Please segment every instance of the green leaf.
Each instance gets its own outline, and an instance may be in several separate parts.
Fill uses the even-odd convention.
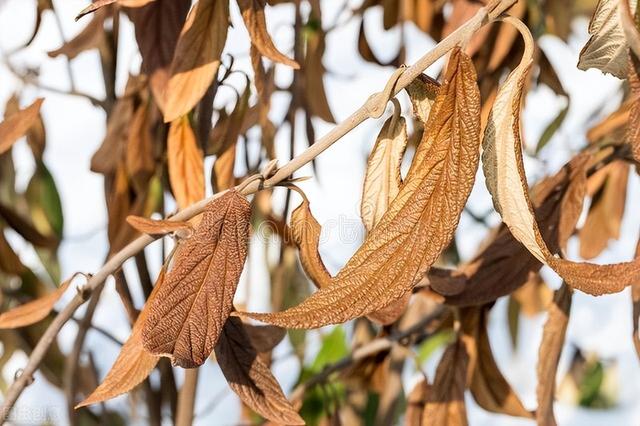
[[[37,160],[37,168],[28,185],[26,192],[26,197],[33,223],[37,230],[46,235],[53,235],[62,239],[63,231],[63,215],[60,197],[54,179],[43,162]]]
[[[337,326],[328,334],[324,336],[321,348],[310,368],[311,372],[318,373],[326,366],[336,362],[348,355],[349,351],[344,330],[342,326]]]
[[[538,143],[536,147],[535,154],[537,155],[548,143],[556,132],[560,127],[564,121],[568,112],[569,106],[569,102],[558,114],[548,125],[543,132]]]
[[[439,348],[443,346],[447,345],[451,343],[455,340],[455,334],[452,329],[448,329],[439,331],[425,340],[420,346],[418,350],[418,359],[420,363],[422,363],[429,359],[434,352]]]

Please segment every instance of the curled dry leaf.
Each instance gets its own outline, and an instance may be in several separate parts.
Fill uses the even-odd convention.
[[[579,233],[580,241],[580,256],[586,259],[591,259],[597,256],[607,247],[609,239],[618,239],[625,208],[628,177],[630,168],[629,164],[623,161],[617,161],[611,163],[596,173],[605,175],[603,183],[593,196],[590,208],[585,222]]]
[[[546,244],[538,226],[527,189],[527,182],[523,164],[522,147],[520,136],[520,109],[524,83],[532,62],[533,40],[528,28],[518,20],[505,18],[519,29],[525,39],[525,51],[522,61],[510,75],[500,89],[490,116],[483,140],[483,167],[487,186],[491,194],[496,211],[500,213],[503,221],[516,239],[522,243],[538,260],[550,266],[571,286],[591,295],[599,295],[618,292],[630,283],[640,279],[640,260],[610,265],[598,265],[572,262],[554,256]]]
[[[248,201],[236,191],[232,190],[213,200],[206,208],[201,221],[192,236],[181,243],[176,250],[173,267],[167,272],[165,281],[156,298],[149,303],[149,314],[142,331],[143,345],[149,352],[170,357],[173,363],[184,368],[194,368],[204,363],[218,340],[224,324],[232,309],[235,290],[246,259],[251,210]]]
[[[555,292],[553,302],[549,307],[547,320],[544,326],[542,340],[539,351],[537,370],[538,378],[537,392],[538,407],[536,411],[537,424],[541,426],[555,426],[555,420],[553,412],[553,404],[555,392],[556,373],[565,338],[569,317],[572,293],[570,288],[565,283]]]
[[[369,156],[364,180],[361,204],[361,216],[367,232],[371,231],[380,220],[393,200],[399,192],[402,181],[400,168],[408,140],[405,118],[402,117],[399,103],[394,98],[394,113],[384,124],[377,138],[374,146]]]
[[[55,290],[49,294],[0,314],[0,329],[12,329],[30,325],[42,320],[48,316],[55,304],[63,295],[73,280],[79,273],[75,273],[72,277],[65,281]]]
[[[262,55],[273,61],[287,65],[295,69],[300,67],[298,63],[281,53],[275,46],[266,28],[265,12],[266,0],[237,0],[245,25],[249,33],[252,43]]]
[[[150,353],[145,350],[142,343],[142,329],[150,311],[149,306],[156,297],[164,282],[166,270],[166,263],[161,269],[153,289],[144,307],[135,322],[130,336],[122,347],[118,357],[102,382],[86,399],[77,405],[75,409],[107,400],[130,391],[148,377],[151,372],[155,367],[160,357]]]
[[[12,146],[20,137],[24,136],[29,129],[38,122],[40,108],[44,99],[39,98],[26,108],[18,111],[10,116],[0,123],[0,154],[2,154],[9,150]]]
[[[126,219],[127,223],[139,232],[142,233],[155,236],[164,235],[170,233],[185,231],[191,229],[191,225],[187,222],[170,220],[155,220],[153,219],[130,215]]]
[[[487,329],[487,310],[482,306],[462,309],[460,313],[463,335],[462,339],[469,355],[469,373],[470,377],[469,388],[478,405],[488,411],[496,413],[528,418],[533,418],[532,413],[526,410],[516,394],[502,374],[497,365],[492,352]]]
[[[171,187],[179,207],[184,208],[189,205],[204,198],[205,194],[204,169],[204,159],[201,151],[197,144],[194,133],[187,117],[184,116],[171,123],[167,140],[168,171]]]
[[[436,426],[464,426],[468,425],[464,399],[464,394],[466,387],[469,356],[462,341],[459,339],[446,349],[437,368],[435,378],[423,412],[422,424]]]
[[[292,212],[291,219],[291,235],[294,242],[299,250],[300,261],[304,270],[307,275],[318,288],[323,288],[328,287],[331,283],[332,278],[325,266],[318,251],[319,242],[321,234],[321,227],[311,212],[309,202],[307,198],[301,190],[296,189],[303,199],[302,203]]]
[[[528,282],[530,273],[539,271],[542,265],[511,233],[506,226],[502,225],[490,235],[489,240],[473,260],[461,267],[458,271],[434,270],[429,271],[430,288],[446,297],[446,303],[451,305],[466,306],[484,304],[511,293]],[[556,252],[567,243],[561,235],[571,235],[582,209],[585,190],[586,173],[591,157],[587,155],[580,155],[572,160],[556,174],[543,180],[534,186],[531,192],[532,200],[544,239],[548,242],[550,251]],[[447,291],[449,286],[460,291]],[[461,286],[458,281],[465,281]],[[576,197],[581,193],[583,198]],[[563,230],[563,225],[569,228]]]
[[[343,322],[381,309],[406,295],[435,261],[450,241],[474,181],[479,158],[480,96],[471,59],[458,49],[454,49],[445,76],[445,81],[435,102],[420,145],[417,150],[403,186],[376,227],[368,235],[365,242],[328,286],[319,290],[301,304],[285,311],[273,314],[246,314],[256,319],[281,326],[295,328],[311,328]]]
[[[423,123],[427,123],[431,109],[440,89],[440,84],[435,80],[425,74],[421,74],[405,88],[409,96],[411,102],[414,115]]]
[[[581,51],[578,65],[578,69],[585,70],[593,67],[622,79],[627,77],[627,58],[629,47],[622,23],[622,8],[625,7],[624,0],[599,0],[598,4],[589,24],[589,33],[591,37]],[[636,0],[630,0],[631,8],[635,11]]]
[[[253,347],[240,319],[236,317],[229,317],[225,324],[215,349],[216,358],[225,377],[231,388],[240,398],[243,402],[257,413],[269,420],[280,424],[293,425],[305,425],[304,421],[286,398],[278,383],[267,366],[260,359],[257,352]]]
[[[229,20],[229,3],[224,0],[199,0],[189,14],[179,37],[170,70],[170,75],[167,87],[164,115],[165,122],[170,122],[189,112],[203,96],[212,83],[215,77],[220,64],[220,58],[226,42]]]
[[[103,29],[104,23],[107,16],[106,10],[102,10],[94,15],[89,23],[73,38],[63,44],[60,48],[48,52],[49,57],[54,58],[60,55],[65,55],[68,59],[73,59],[81,53],[101,46],[106,42],[105,33]]]

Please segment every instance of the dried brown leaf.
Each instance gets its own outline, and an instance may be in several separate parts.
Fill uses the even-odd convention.
[[[55,304],[63,295],[77,274],[74,274],[72,277],[65,281],[54,291],[44,296],[32,301],[16,307],[6,312],[0,314],[0,329],[11,329],[28,326],[42,320],[48,316]]]
[[[148,181],[154,173],[156,168],[155,163],[153,141],[151,130],[149,112],[149,105],[143,102],[135,111],[129,125],[127,145],[126,146],[125,158],[127,170],[131,183],[138,193],[145,193],[148,187]]]
[[[549,307],[547,320],[544,326],[542,340],[539,350],[537,370],[538,378],[537,392],[538,406],[536,412],[536,421],[539,426],[555,426],[555,420],[553,412],[553,406],[557,368],[563,346],[570,313],[572,291],[565,283],[555,292],[553,302]]]
[[[408,94],[412,105],[414,116],[424,123],[427,123],[431,109],[440,89],[440,84],[435,80],[425,74],[421,74],[406,87],[407,94]]]
[[[292,212],[291,219],[291,235],[294,242],[299,250],[300,261],[304,270],[307,275],[318,288],[328,287],[331,283],[332,278],[325,266],[319,254],[318,249],[321,233],[321,227],[311,212],[309,202],[303,192],[299,191],[303,198],[302,203]]]
[[[422,426],[423,424],[422,419],[424,408],[429,396],[430,392],[432,392],[431,387],[427,381],[422,379],[417,383],[416,383],[407,397],[407,407],[405,415],[405,422],[406,426]]]
[[[150,311],[149,306],[156,297],[164,282],[166,270],[166,266],[162,266],[154,287],[144,307],[135,322],[130,336],[122,347],[118,357],[101,383],[86,399],[77,405],[76,409],[85,406],[108,400],[130,391],[148,377],[151,372],[155,367],[160,357],[146,351],[143,346],[142,339],[142,329]]]
[[[194,6],[188,16],[177,43],[175,54],[171,64],[169,81],[167,87],[164,115],[165,122],[170,122],[189,112],[204,95],[216,76],[220,63],[220,58],[226,42],[229,20],[229,3],[224,0],[199,0]]]
[[[180,208],[184,208],[191,204],[204,198],[205,194],[204,167],[204,159],[201,151],[197,144],[194,133],[187,117],[184,116],[171,123],[167,140],[168,169],[170,182],[173,193]]]
[[[309,111],[312,116],[316,116],[329,123],[336,123],[329,106],[323,81],[325,70],[322,60],[325,48],[325,34],[321,24],[321,13],[319,3],[311,2],[312,9],[309,17],[309,21],[315,23],[305,31],[306,49],[306,53],[302,69],[304,76],[304,95]]]
[[[65,55],[68,59],[73,59],[81,53],[91,49],[98,48],[106,42],[104,27],[105,18],[107,17],[106,9],[95,14],[87,25],[73,38],[65,43],[59,48],[48,52],[49,57],[54,58],[60,55]]]
[[[598,265],[568,261],[554,256],[541,235],[527,189],[527,182],[522,159],[522,145],[520,137],[520,110],[523,88],[532,60],[533,40],[529,31],[520,21],[512,20],[525,37],[525,52],[521,63],[509,76],[501,87],[494,105],[484,137],[483,167],[487,186],[493,198],[494,206],[513,235],[520,242],[540,261],[550,266],[571,286],[591,295],[600,295],[622,291],[630,283],[640,279],[640,259],[630,262],[606,265]]]
[[[479,406],[490,412],[528,418],[533,418],[532,413],[526,410],[516,394],[504,377],[497,365],[492,352],[487,329],[487,310],[481,306],[461,309],[461,322],[466,350],[469,355],[470,379],[469,388],[473,397]]]
[[[421,143],[416,152],[405,182],[379,223],[368,236],[364,243],[335,278],[330,286],[320,289],[301,304],[283,312],[272,314],[247,314],[252,317],[276,325],[295,328],[311,328],[346,321],[381,309],[406,295],[435,261],[448,244],[458,223],[460,215],[474,182],[479,156],[480,103],[475,71],[469,57],[457,49],[452,52],[445,76],[445,81],[435,102]]]
[[[257,325],[244,323],[243,328],[249,339],[253,348],[259,353],[264,353],[269,352],[272,350],[283,340],[287,333],[285,329],[270,325]]]
[[[469,358],[464,345],[461,340],[457,340],[447,348],[436,370],[436,375],[423,413],[422,424],[426,426],[464,426],[468,425],[464,399],[464,393],[466,388],[468,364]]]
[[[261,54],[275,62],[281,63],[296,69],[300,67],[298,63],[281,53],[275,46],[266,28],[265,12],[266,0],[237,0],[245,25],[249,33],[252,42]]]
[[[606,170],[604,183],[593,196],[591,205],[585,222],[579,233],[580,241],[580,256],[586,259],[591,259],[599,255],[608,245],[610,239],[615,239],[619,237],[621,224],[625,209],[628,177],[630,168],[628,163],[621,161],[616,161],[606,166],[602,171]]]
[[[9,150],[12,146],[20,137],[24,136],[29,129],[37,122],[39,115],[40,108],[44,99],[39,98],[29,106],[13,114],[0,123],[0,154],[2,154]]]
[[[235,317],[229,317],[226,322],[222,331],[219,342],[215,349],[216,358],[227,381],[232,389],[240,398],[243,402],[257,413],[269,420],[286,425],[301,425],[305,423],[284,395],[278,383],[267,366],[258,358],[258,354],[251,344],[249,337],[243,328],[242,321]]]
[[[173,363],[184,368],[194,368],[204,363],[218,340],[225,322],[233,307],[233,298],[247,253],[251,210],[248,201],[236,191],[232,190],[213,200],[207,207],[193,235],[178,246],[173,267],[167,272],[165,283],[159,291],[157,298],[149,304],[149,315],[142,332],[144,347],[152,353],[170,357]]]
[[[191,230],[191,225],[187,222],[162,219],[164,220],[158,220],[137,216],[130,215],[126,219],[127,223],[139,232],[142,233],[155,236],[163,235],[171,233]]]

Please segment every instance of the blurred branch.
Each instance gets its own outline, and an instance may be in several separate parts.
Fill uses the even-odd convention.
[[[175,425],[178,426],[190,426],[193,422],[195,402],[199,368],[195,368],[193,369],[185,369],[185,375],[184,382],[179,392],[176,418]]]
[[[412,326],[404,330],[396,332],[390,336],[377,338],[353,350],[352,353],[333,364],[328,365],[319,373],[298,386],[291,395],[291,399],[294,403],[303,398],[306,391],[316,385],[326,382],[331,375],[344,369],[359,361],[383,351],[391,349],[395,345],[408,346],[414,343],[417,337],[424,333],[424,329],[433,321],[440,317],[447,310],[441,305],[435,310],[424,317]]]
[[[372,94],[361,107],[299,155],[280,168],[271,176],[252,176],[234,189],[246,195],[254,193],[261,189],[273,187],[286,180],[296,171],[311,161],[360,124],[369,118],[377,118],[383,113],[389,99],[400,92],[427,68],[457,45],[469,39],[478,28],[494,20],[513,4],[515,0],[494,0],[488,5],[482,8],[468,21],[440,42],[411,66],[395,72],[392,78],[382,92]],[[22,392],[31,382],[34,374],[60,330],[80,306],[84,304],[93,291],[100,288],[108,277],[120,268],[125,261],[134,256],[157,238],[147,235],[143,235],[130,243],[110,258],[100,270],[88,280],[78,293],[53,320],[30,355],[29,359],[21,374],[12,384],[8,390],[0,412],[0,422],[5,422],[11,409]],[[224,191],[186,207],[169,220],[185,221],[203,212],[208,204],[225,193]],[[375,341],[380,345],[389,345],[393,342]]]

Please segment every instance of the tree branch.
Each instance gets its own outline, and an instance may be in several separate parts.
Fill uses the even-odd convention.
[[[252,179],[234,188],[246,195],[254,193],[263,188],[273,187],[286,179],[303,166],[310,162],[333,144],[368,118],[376,116],[376,112],[385,106],[389,99],[401,91],[428,67],[454,47],[470,38],[477,29],[494,20],[513,4],[516,0],[493,0],[490,4],[482,8],[467,22],[440,42],[414,64],[404,70],[390,90],[372,95],[362,106],[298,156],[291,160],[262,183],[260,179]],[[21,374],[9,388],[0,411],[0,423],[6,421],[10,411],[26,386],[32,381],[34,374],[60,330],[86,300],[93,290],[102,285],[108,277],[118,270],[125,261],[139,252],[157,238],[147,235],[143,235],[130,243],[108,260],[98,272],[92,276],[78,293],[53,320],[30,355],[29,359]],[[227,191],[223,191],[191,205],[172,216],[170,220],[185,221],[203,212],[206,206]]]

